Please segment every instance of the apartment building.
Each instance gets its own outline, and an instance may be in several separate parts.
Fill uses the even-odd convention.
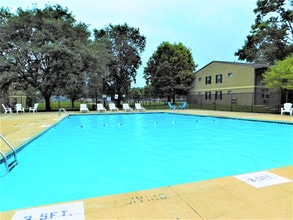
[[[265,105],[269,102],[276,103],[278,102],[278,98],[266,88],[262,82],[262,74],[268,69],[269,65],[259,64],[253,64],[234,62],[212,61],[195,73],[195,78],[188,96],[192,98],[191,102],[195,103],[199,102],[204,103],[231,104],[246,105]]]

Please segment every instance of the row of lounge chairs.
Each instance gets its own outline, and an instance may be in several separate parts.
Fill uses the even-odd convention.
[[[15,105],[15,110],[17,114],[20,112],[24,113],[25,112],[25,108],[21,105],[23,104],[19,104],[19,103]],[[4,110],[4,114],[8,113],[12,114],[12,108],[10,107],[6,107],[3,103],[2,106]],[[35,103],[33,107],[29,107],[29,112],[33,112],[33,113],[37,112],[38,107],[38,103]]]
[[[283,107],[280,110],[282,115],[285,113],[289,113],[292,117],[293,111],[293,104],[291,103],[284,103]],[[20,112],[25,112],[25,110],[21,103],[20,105],[18,102],[15,109],[17,114]],[[103,104],[99,103],[97,105],[97,111],[99,112],[103,112],[107,111]],[[130,107],[128,103],[123,103],[123,109],[125,112],[129,111],[133,111],[133,108]],[[80,112],[89,112],[89,110],[86,104],[80,104]],[[135,110],[140,111],[144,111],[147,110],[143,107],[142,107],[140,103],[135,103]],[[37,112],[38,107],[39,103],[35,103],[34,106],[29,108],[29,112],[33,112],[33,113]],[[110,103],[109,106],[109,111],[119,111],[119,110],[114,103]],[[8,107],[6,107],[3,103],[2,105],[5,114],[8,113],[12,114],[12,108]],[[175,110],[177,108],[176,106],[171,104],[171,102],[168,102],[168,105],[171,110]],[[187,105],[187,102],[182,103],[184,104],[178,106],[179,109],[185,109]]]
[[[96,110],[99,112],[106,112],[107,110],[102,103],[98,103],[97,106]],[[128,103],[123,103],[122,108],[123,106],[123,111],[127,112],[132,111],[133,111],[133,108],[130,107]],[[119,111],[119,110],[114,103],[109,103],[109,111],[113,112],[114,111]],[[135,110],[140,111],[145,111],[146,109],[139,103],[135,103]],[[80,104],[80,112],[89,112],[89,110],[86,104]]]

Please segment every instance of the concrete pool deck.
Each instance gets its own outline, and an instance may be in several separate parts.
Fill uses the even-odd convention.
[[[232,176],[159,188],[128,193],[94,198],[84,199],[84,215],[86,220],[97,219],[293,219],[293,182],[288,182],[260,188],[256,188]],[[18,146],[23,144],[62,119],[65,115],[63,111],[60,117],[56,111],[51,113],[0,114],[1,123],[0,121],[1,134],[14,146]],[[256,120],[275,121],[282,122],[293,123],[293,117],[288,115],[247,113],[215,111],[191,110],[180,110],[179,113],[224,117],[241,118]],[[293,181],[293,166],[289,166],[268,170],[272,173]],[[11,220],[17,210],[0,213],[0,220]],[[10,151],[1,139],[1,150],[5,152]],[[286,135],[291,135],[293,145],[293,128]],[[161,112],[171,112],[170,110],[160,111]],[[68,112],[75,115],[78,112]],[[88,114],[98,113],[93,111]],[[75,202],[75,201],[64,202],[66,203]],[[146,112],[153,112],[149,110]]]

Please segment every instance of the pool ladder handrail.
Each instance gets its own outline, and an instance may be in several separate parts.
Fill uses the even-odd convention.
[[[60,117],[62,110],[67,116],[68,114],[65,108],[60,108],[59,107],[58,114]]]
[[[7,161],[7,158],[5,154],[0,150],[0,154],[1,154],[4,160],[5,169],[6,171],[5,175],[7,175],[9,173],[9,169]]]
[[[7,145],[12,151],[14,156],[14,160],[10,163],[8,165],[8,160],[6,155],[1,151],[0,152],[0,153],[4,159],[5,168],[6,170],[6,174],[7,174],[18,164],[17,157],[17,153],[16,151],[4,136],[0,133],[0,136],[1,138]]]

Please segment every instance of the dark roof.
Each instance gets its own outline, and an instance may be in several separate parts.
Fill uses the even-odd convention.
[[[220,61],[213,61],[204,66],[200,69],[195,72],[197,72],[204,68],[213,63],[218,63],[229,64],[240,65],[252,67],[256,69],[267,68],[270,66],[268,64],[264,64],[248,63],[236,62]]]

